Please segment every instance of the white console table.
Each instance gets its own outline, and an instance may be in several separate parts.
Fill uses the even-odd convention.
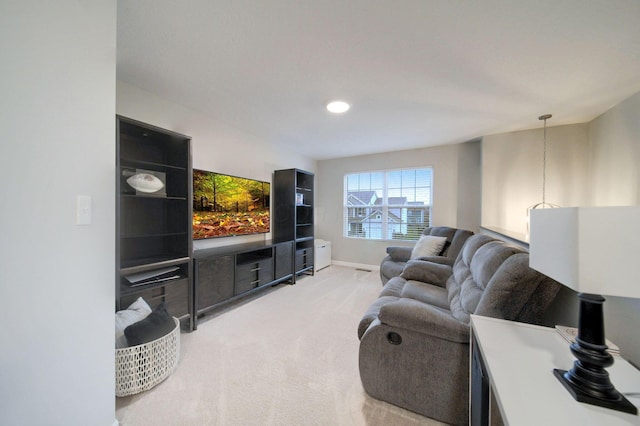
[[[488,414],[485,410],[479,419],[477,406],[481,400],[478,391],[481,387],[472,361],[471,389],[476,391],[471,400],[472,424],[525,426],[578,425],[640,425],[640,415],[634,415],[578,402],[568,393],[552,372],[553,368],[568,369],[572,367],[574,359],[569,349],[569,345],[554,329],[472,315],[472,358],[479,353],[480,358],[476,357],[484,367],[488,394]],[[635,405],[640,408],[640,371],[620,357],[615,357],[614,365],[607,369],[615,387]]]

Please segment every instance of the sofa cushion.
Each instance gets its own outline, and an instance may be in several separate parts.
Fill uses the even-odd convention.
[[[415,280],[444,287],[448,279],[451,275],[453,271],[451,266],[422,260],[412,260],[407,262],[400,276],[407,280]]]
[[[490,281],[498,270],[507,259],[515,254],[524,252],[523,250],[514,246],[507,245],[501,241],[494,241],[484,245],[478,249],[471,263],[471,273],[476,284],[481,290],[485,290]]]
[[[536,323],[540,322],[544,307],[549,305],[556,295],[560,287],[555,281],[529,267],[529,255],[525,253],[519,253],[510,257],[502,264],[492,280],[488,283],[487,288],[476,309],[475,314],[523,322],[531,322]],[[527,283],[526,287],[521,283]]]
[[[447,290],[440,286],[425,283],[420,281],[408,280],[404,286],[401,295],[402,298],[408,298],[412,299],[441,308],[449,309],[448,294]]]
[[[386,296],[400,297],[403,288],[406,282],[404,278],[398,276],[391,279],[384,285],[383,289],[379,295],[379,297]]]
[[[516,253],[520,253],[523,251],[516,247],[507,245],[488,236],[479,234],[469,238],[453,268],[453,274],[447,282],[447,288],[450,307],[453,316],[460,321],[469,323],[471,314],[475,312],[485,289],[496,272],[505,260]]]
[[[416,259],[420,257],[435,256],[440,255],[448,238],[439,236],[423,235],[416,243],[411,253],[411,259]]]

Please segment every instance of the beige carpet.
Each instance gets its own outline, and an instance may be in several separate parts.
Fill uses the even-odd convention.
[[[116,417],[122,426],[172,425],[440,425],[434,421],[367,396],[359,380],[357,324],[366,309],[382,289],[377,271],[369,272],[338,266],[332,266],[297,281],[296,285],[279,285],[258,296],[218,313],[203,317],[194,333],[181,333],[181,359],[174,374],[148,392],[124,398],[116,398]]]

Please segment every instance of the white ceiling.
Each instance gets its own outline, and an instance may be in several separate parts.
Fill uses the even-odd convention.
[[[482,0],[122,0],[118,0],[117,78],[271,142],[278,142],[317,160],[461,142],[489,134],[540,127],[539,114],[553,113],[549,126],[589,121],[640,89],[640,0]],[[349,113],[339,116],[324,111],[325,102],[337,97],[353,104]]]

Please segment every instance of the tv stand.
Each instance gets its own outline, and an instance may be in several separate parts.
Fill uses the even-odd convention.
[[[195,250],[193,254],[194,264],[194,309],[193,329],[197,329],[197,318],[230,302],[239,298],[283,282],[289,281],[293,282],[293,241],[288,241],[275,243],[271,241],[247,243],[204,249]]]

